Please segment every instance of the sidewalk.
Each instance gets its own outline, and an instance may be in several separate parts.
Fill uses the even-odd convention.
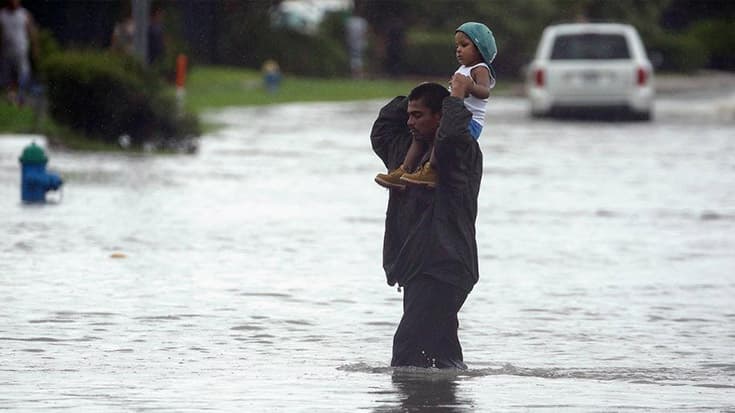
[[[692,75],[666,74],[656,75],[655,81],[657,94],[662,95],[691,94],[720,95],[731,95],[735,93],[735,72],[713,71],[700,71]]]

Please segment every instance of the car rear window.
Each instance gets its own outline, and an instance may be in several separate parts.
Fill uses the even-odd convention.
[[[576,59],[595,60],[618,59],[630,59],[630,54],[627,42],[623,35],[613,34],[605,34],[590,33],[586,34],[582,34],[560,35],[555,38],[550,59],[553,60],[567,60]]]

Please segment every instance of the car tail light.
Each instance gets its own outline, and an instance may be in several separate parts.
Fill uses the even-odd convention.
[[[637,71],[637,82],[638,86],[645,86],[647,82],[648,78],[648,73],[645,68],[639,67]]]
[[[535,85],[538,87],[544,87],[545,76],[544,75],[544,70],[540,68],[535,70],[534,75],[535,81]]]

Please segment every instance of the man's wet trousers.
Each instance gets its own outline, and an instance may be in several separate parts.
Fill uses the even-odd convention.
[[[467,368],[463,361],[462,349],[457,335],[458,325],[457,314],[464,302],[468,293],[460,288],[427,275],[413,277],[404,287],[403,307],[404,313],[394,337],[391,366],[406,366],[446,368]]]

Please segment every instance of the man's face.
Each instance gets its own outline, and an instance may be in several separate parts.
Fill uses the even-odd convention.
[[[421,141],[433,141],[437,129],[441,118],[441,112],[432,112],[430,108],[424,104],[422,99],[412,100],[408,102],[408,119],[407,124],[414,138]]]

